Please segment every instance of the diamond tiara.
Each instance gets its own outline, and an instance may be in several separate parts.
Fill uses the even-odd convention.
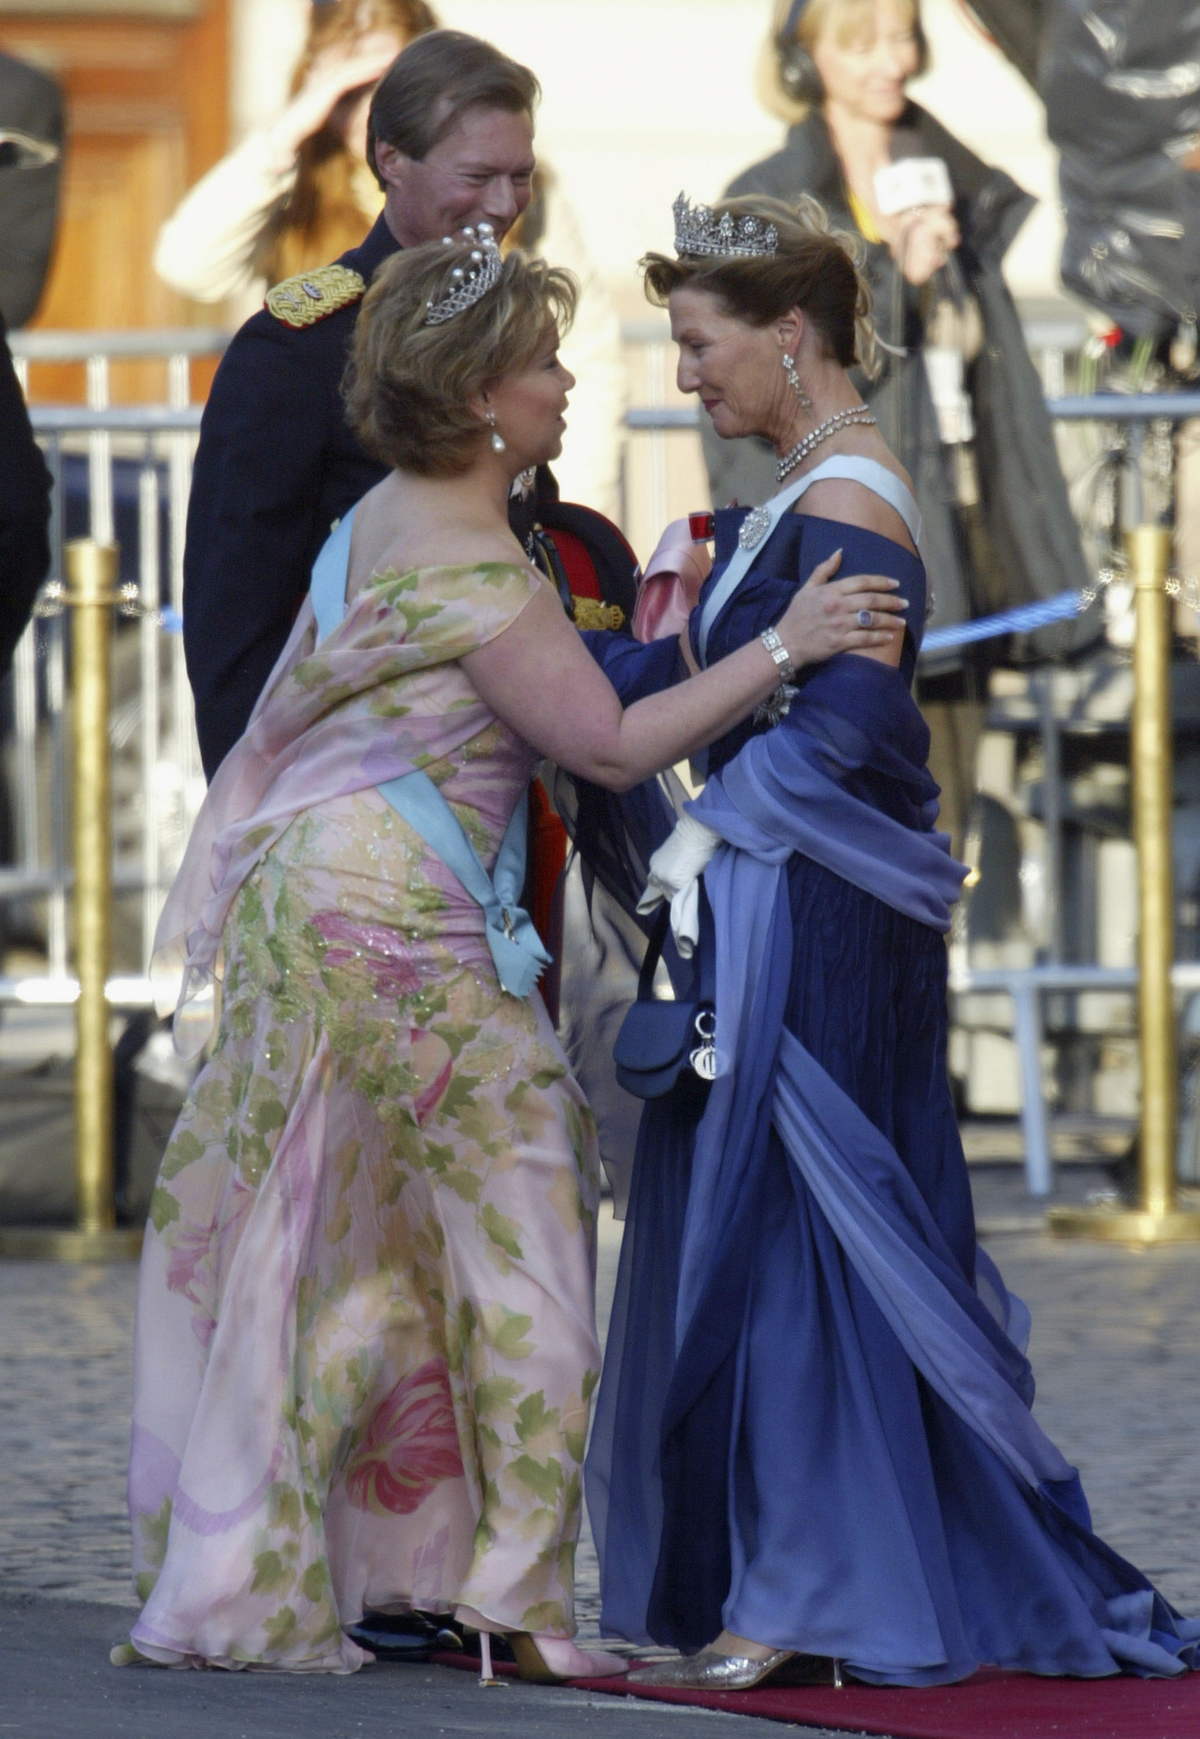
[[[436,303],[429,301],[423,324],[436,325],[447,322],[477,302],[498,282],[502,268],[501,254],[491,224],[479,223],[477,231],[469,227],[461,231],[466,242],[472,245],[468,267],[456,266],[451,273],[452,287],[443,299]],[[444,237],[444,245],[457,246],[452,237]]]
[[[702,205],[692,206],[682,191],[673,205],[675,224],[675,249],[680,258],[715,256],[742,257],[774,256],[778,246],[778,232],[775,225],[750,215],[737,218],[727,212],[718,219],[710,207]]]

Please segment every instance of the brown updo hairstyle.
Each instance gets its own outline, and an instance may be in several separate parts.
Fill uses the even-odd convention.
[[[821,204],[807,194],[788,202],[762,195],[749,195],[722,200],[711,208],[716,219],[728,213],[736,221],[748,216],[774,225],[779,235],[776,253],[768,256],[668,256],[651,252],[640,261],[648,300],[665,307],[672,292],[685,287],[710,294],[726,314],[760,329],[798,307],[820,336],[827,355],[846,369],[857,365],[870,377],[877,372],[875,333],[871,318],[872,292],[860,266],[862,251],[859,237],[831,229]]]
[[[578,291],[571,273],[514,249],[505,258],[498,283],[473,304],[441,324],[426,324],[427,309],[458,287],[452,277],[453,269],[473,270],[470,245],[434,242],[396,252],[379,270],[362,304],[344,386],[347,414],[364,447],[384,464],[416,475],[446,477],[462,474],[474,462],[489,431],[471,408],[471,402],[502,379],[529,366],[550,332],[561,338],[573,318]]]

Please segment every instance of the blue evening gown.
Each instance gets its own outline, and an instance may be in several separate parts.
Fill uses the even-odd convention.
[[[934,825],[937,792],[925,766],[929,735],[909,692],[917,648],[908,634],[900,670],[848,655],[802,671],[792,708],[778,726],[743,724],[708,751],[709,785],[694,811],[731,841],[705,873],[718,931],[718,1041],[740,995],[745,1042],[724,1030],[737,1067],[714,1088],[706,1118],[719,1124],[706,1146],[697,1111],[648,1102],[638,1136],[616,1297],[587,1473],[588,1501],[601,1561],[604,1634],[696,1651],[724,1628],[767,1645],[837,1658],[868,1682],[923,1685],[960,1679],[984,1663],[1044,1674],[1178,1673],[1189,1668],[1200,1627],[1176,1615],[1143,1576],[1095,1537],[1077,1476],[1032,1422],[1033,1382],[1022,1351],[1021,1308],[977,1246],[968,1177],[947,1080],[946,926],[922,919],[921,864],[954,893],[958,874]],[[896,542],[826,518],[787,514],[710,630],[709,664],[776,622],[798,582],[839,546],[843,571],[898,577],[915,625],[925,618],[923,564]],[[626,701],[679,676],[669,649],[591,641]],[[716,562],[706,597],[732,555],[744,509],[716,515]],[[903,896],[889,893],[910,844],[916,869]],[[771,815],[807,849],[772,848]]]

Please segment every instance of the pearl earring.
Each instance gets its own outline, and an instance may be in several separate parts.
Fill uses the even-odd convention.
[[[487,416],[487,421],[492,431],[491,436],[491,444],[494,452],[498,454],[506,451],[506,443],[496,427],[495,412],[489,409]]]
[[[812,410],[812,401],[804,391],[801,385],[793,356],[785,352],[782,357],[782,365],[790,385],[803,409]]]

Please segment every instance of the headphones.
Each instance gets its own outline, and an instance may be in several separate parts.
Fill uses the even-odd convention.
[[[823,84],[810,52],[798,39],[797,30],[801,18],[808,5],[808,0],[792,0],[785,22],[775,35],[774,41],[780,82],[786,95],[798,103],[815,105],[821,102],[825,94]],[[914,31],[919,53],[917,73],[925,72],[928,62],[928,46],[918,10],[914,7]]]
[[[812,105],[820,102],[824,95],[824,87],[809,50],[798,40],[797,27],[808,0],[793,0],[785,21],[776,34],[774,42],[777,57],[780,82],[787,96],[798,102]]]

